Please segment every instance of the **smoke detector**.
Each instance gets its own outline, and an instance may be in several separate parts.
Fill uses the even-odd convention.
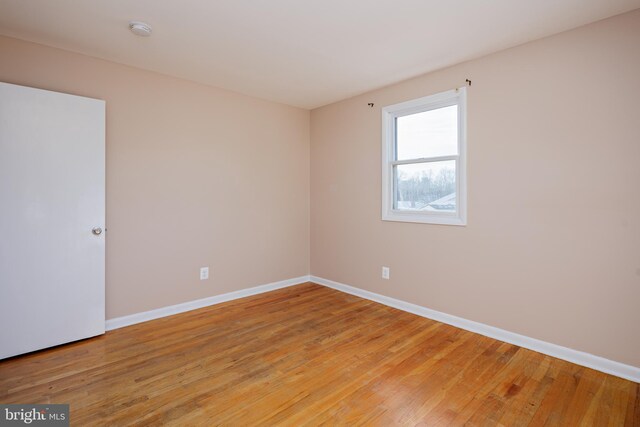
[[[151,26],[143,22],[135,21],[130,21],[129,26],[130,30],[135,34],[139,36],[145,37],[149,37],[151,35],[152,31],[152,30]]]

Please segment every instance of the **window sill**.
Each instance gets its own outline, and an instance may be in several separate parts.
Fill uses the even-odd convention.
[[[382,218],[383,221],[405,222],[416,223],[423,223],[428,224],[443,225],[466,226],[466,219],[456,215],[428,214],[412,212],[395,211],[383,213]]]

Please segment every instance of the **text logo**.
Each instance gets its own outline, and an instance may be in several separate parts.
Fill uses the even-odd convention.
[[[69,404],[52,404],[48,405],[42,404],[0,404],[0,427],[9,426],[23,426],[27,425],[32,426],[69,426]]]

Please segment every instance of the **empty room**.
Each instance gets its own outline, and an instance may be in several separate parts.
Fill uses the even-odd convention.
[[[0,0],[0,425],[61,426],[318,426],[640,426],[640,0],[337,1],[125,0]]]

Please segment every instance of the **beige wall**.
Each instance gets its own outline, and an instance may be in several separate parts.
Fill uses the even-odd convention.
[[[311,120],[311,272],[315,275],[519,333],[640,367],[640,47],[640,10],[475,60],[312,111]],[[461,86],[467,77],[473,81],[468,93],[468,227],[381,222],[381,107]],[[391,281],[379,278],[382,265],[391,267]]]
[[[9,38],[0,38],[0,81],[103,99],[107,107],[106,161],[107,165],[107,319],[308,274],[309,265],[309,112],[113,63]],[[212,279],[199,282],[199,268],[206,265],[212,268]]]

